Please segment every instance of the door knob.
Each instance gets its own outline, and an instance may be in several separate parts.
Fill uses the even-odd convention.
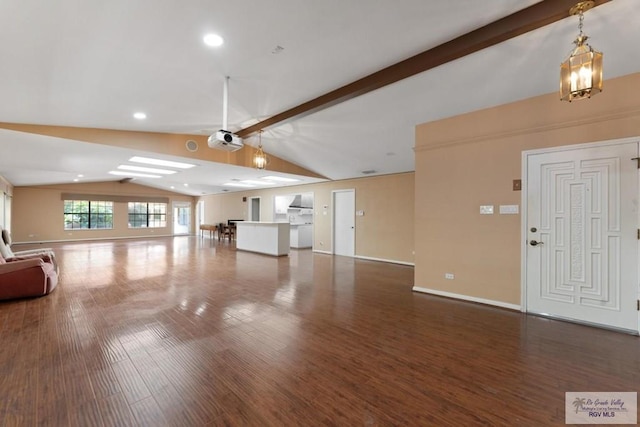
[[[543,245],[545,243],[543,242],[539,242],[535,240],[531,240],[530,243],[531,246]]]

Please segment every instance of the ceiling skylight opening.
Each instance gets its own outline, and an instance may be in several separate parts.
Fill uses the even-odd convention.
[[[162,176],[158,175],[147,174],[134,172],[116,171],[109,171],[109,174],[121,176],[125,176],[130,177],[134,176],[135,177],[156,178],[162,178]]]
[[[203,38],[204,43],[208,46],[213,47],[218,47],[223,45],[224,41],[224,39],[220,36],[216,34],[211,33],[206,35]]]
[[[129,159],[130,162],[138,163],[149,164],[157,166],[172,167],[182,169],[186,169],[191,168],[197,166],[193,164],[171,161],[158,159],[138,156],[135,156]]]
[[[266,177],[262,177],[261,179],[270,181],[283,182],[297,182],[301,180],[291,178],[276,176],[264,176]]]
[[[257,185],[274,185],[277,183],[273,182],[270,182],[266,180],[262,181],[254,180],[243,180],[239,182],[241,182],[246,184]]]
[[[255,187],[255,185],[239,182],[229,182],[222,185],[225,185],[223,186],[240,187],[247,188],[251,188]]]
[[[143,112],[135,112],[133,115],[134,118],[138,120],[143,120],[147,118],[147,115]]]
[[[173,174],[177,173],[177,171],[165,169],[161,169],[144,167],[140,166],[124,165],[120,165],[117,169],[126,170],[156,174]]]

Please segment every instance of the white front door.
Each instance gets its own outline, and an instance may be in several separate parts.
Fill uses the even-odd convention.
[[[191,225],[191,204],[187,202],[174,202],[173,207],[173,235],[184,235],[190,233]]]
[[[355,254],[355,190],[337,190],[333,192],[333,254],[353,257]]]
[[[639,328],[637,307],[638,289],[638,242],[637,235],[638,213],[638,171],[636,162],[631,160],[638,156],[638,142],[570,147],[543,153],[533,152],[524,154],[526,173],[526,209],[525,273],[526,311],[637,332]]]

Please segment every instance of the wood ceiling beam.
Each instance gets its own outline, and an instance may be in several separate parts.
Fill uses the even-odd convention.
[[[402,61],[292,108],[236,132],[241,137],[245,138],[258,131],[295,118],[301,118],[380,88],[468,55],[568,17],[570,10],[579,0],[544,0],[527,8],[458,37],[452,40]],[[612,0],[595,0],[595,7]]]

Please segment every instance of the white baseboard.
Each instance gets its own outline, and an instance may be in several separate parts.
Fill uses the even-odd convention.
[[[404,265],[409,266],[416,266],[414,265],[416,264],[407,262],[394,260],[385,259],[370,257],[356,255],[352,258],[359,259],[373,261],[389,263]],[[318,253],[330,255],[334,255],[332,252],[328,251],[313,249],[313,252]]]
[[[184,237],[195,236],[191,234],[189,235],[171,235],[159,235],[137,236],[106,237],[102,238],[92,238],[76,239],[54,240],[25,241],[21,242],[12,242],[12,245],[41,244],[48,243],[66,243],[80,241],[97,241],[112,240],[135,239],[155,238],[166,237]]]
[[[404,265],[409,266],[416,266],[414,265],[416,264],[403,261],[384,259],[371,257],[363,256],[356,255],[355,258],[360,259],[373,261],[389,263]]]
[[[453,293],[430,289],[422,287],[414,286],[412,289],[413,291],[451,298],[456,299],[478,303],[495,306],[508,309],[517,311],[521,311],[521,306],[516,304],[512,304],[499,301],[492,300],[474,297],[471,296]]]
[[[333,253],[329,251],[326,251],[314,249],[312,251],[316,253],[326,254],[329,255],[333,255]]]

